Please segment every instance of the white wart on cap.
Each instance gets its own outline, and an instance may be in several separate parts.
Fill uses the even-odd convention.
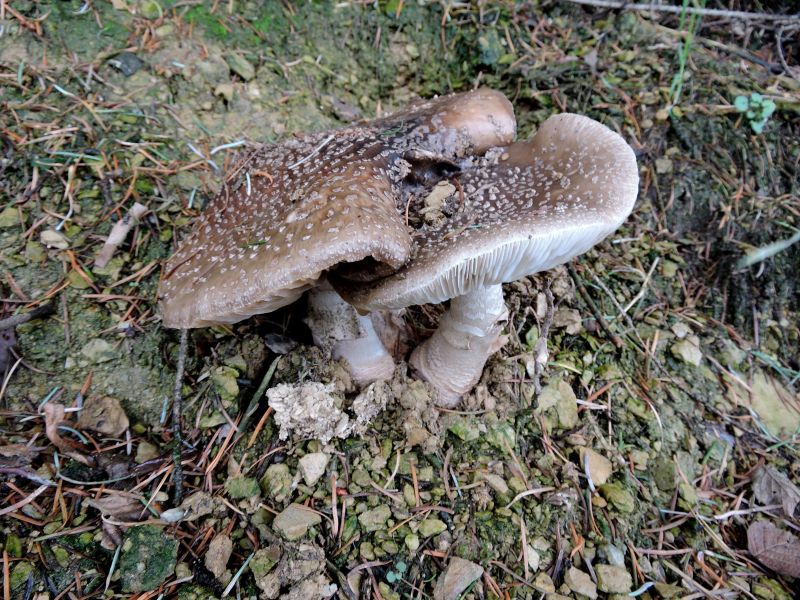
[[[488,355],[496,349],[505,312],[500,284],[557,266],[586,251],[614,231],[631,212],[638,191],[638,171],[633,151],[620,136],[598,122],[579,115],[563,114],[548,118],[532,139],[495,150],[474,168],[465,171],[457,178],[464,192],[464,204],[441,227],[422,227],[414,233],[414,254],[408,263],[392,275],[363,286],[347,286],[342,294],[361,310],[390,309],[454,299],[435,335],[412,354],[411,363],[438,389],[443,404],[451,405],[477,382]]]

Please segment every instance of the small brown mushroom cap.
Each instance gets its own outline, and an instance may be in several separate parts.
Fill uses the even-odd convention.
[[[380,134],[388,139],[390,144],[399,151],[418,149],[443,157],[458,158],[468,155],[481,155],[490,148],[510,143],[516,135],[516,121],[511,103],[502,93],[486,88],[479,88],[469,92],[457,93],[414,102],[406,108],[387,117],[372,122],[371,126],[384,130]]]
[[[363,286],[340,285],[343,296],[362,310],[393,309],[419,304],[440,302],[463,295],[478,287],[508,282],[559,265],[584,252],[614,231],[632,211],[638,188],[638,171],[633,151],[619,135],[592,119],[575,114],[560,114],[547,119],[532,139],[492,151],[483,163],[461,174],[459,180],[464,192],[464,206],[441,226],[433,228],[422,227],[414,233],[414,254],[407,264],[392,275]]]

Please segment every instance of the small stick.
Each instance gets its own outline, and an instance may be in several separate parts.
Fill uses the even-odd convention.
[[[622,348],[624,344],[621,338],[611,330],[608,324],[602,316],[598,308],[589,295],[585,287],[579,278],[574,266],[568,263],[567,268],[569,273],[579,292],[589,308],[598,323],[612,342],[616,348]]]
[[[790,23],[800,22],[800,15],[782,15],[778,14],[736,11],[674,5],[631,3],[620,0],[566,0],[571,3],[611,9],[620,9],[647,12],[664,12],[676,14],[684,13],[697,15],[746,20],[753,20],[774,21]]]
[[[554,301],[549,282],[544,292],[546,298],[547,308],[544,320],[540,327],[539,336],[533,348],[534,360],[534,367],[533,384],[535,393],[537,397],[541,394],[541,384],[540,379],[548,360],[549,356],[547,346],[549,333],[554,317]]]
[[[310,160],[315,156],[329,143],[334,140],[335,136],[331,135],[326,138],[317,146],[308,155],[287,167],[288,170],[291,170],[305,163]]]
[[[127,214],[114,225],[105,243],[98,254],[95,260],[95,266],[100,268],[105,267],[112,258],[117,249],[125,240],[132,226],[137,223],[148,210],[146,206],[136,202],[130,209]]]
[[[646,292],[647,287],[654,271],[659,262],[660,258],[656,257],[646,275],[639,291],[629,303],[624,307],[622,312],[626,313],[636,304],[641,300]]]
[[[180,505],[183,493],[182,468],[181,462],[182,454],[181,416],[182,410],[182,382],[184,374],[185,364],[188,351],[188,329],[181,329],[178,361],[176,368],[176,376],[172,412],[172,429],[175,446],[173,449],[174,470],[173,477],[175,485],[174,500],[175,506]]]
[[[11,600],[10,574],[10,562],[8,552],[4,549],[2,554],[3,564],[3,596],[4,600]]]
[[[0,331],[6,330],[28,322],[34,319],[45,317],[55,312],[54,302],[51,301],[46,304],[37,307],[27,313],[19,314],[0,320]]]

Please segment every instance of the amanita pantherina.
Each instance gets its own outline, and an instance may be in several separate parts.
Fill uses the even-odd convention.
[[[292,302],[321,281],[326,271],[342,263],[383,265],[379,272],[390,272],[405,263],[411,254],[411,236],[401,211],[403,189],[411,174],[425,172],[513,139],[516,128],[511,105],[501,93],[483,89],[420,102],[388,118],[330,132],[305,135],[263,148],[245,159],[227,176],[218,194],[165,266],[159,290],[163,323],[167,327],[190,328],[237,322],[255,314],[269,312]],[[350,328],[326,323],[324,316],[311,321],[318,327],[314,337],[330,339],[334,354],[349,361],[356,379],[362,382],[391,375],[393,362],[377,340],[368,319],[351,312]],[[332,291],[323,298],[311,300],[319,315],[345,314],[350,309]],[[360,339],[366,344],[366,352],[357,348]],[[357,279],[365,279],[352,269],[348,272]]]
[[[620,136],[596,121],[572,113],[550,117],[530,140],[495,149],[474,167],[464,171],[457,177],[464,192],[463,205],[441,226],[419,228],[414,234],[414,254],[407,264],[388,277],[358,287],[343,285],[343,295],[361,310],[392,309],[452,299],[434,335],[413,352],[409,361],[419,374],[438,390],[440,405],[451,406],[478,381],[488,356],[502,345],[500,334],[507,315],[501,284],[562,264],[584,252],[614,231],[631,212],[638,190],[638,169],[633,151]]]

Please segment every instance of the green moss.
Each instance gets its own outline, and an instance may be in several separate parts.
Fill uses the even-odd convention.
[[[124,592],[136,593],[153,590],[166,580],[175,567],[178,547],[178,541],[166,533],[163,528],[148,525],[140,527],[134,527],[128,530],[123,539],[122,551],[120,555],[119,566]]]
[[[185,20],[191,24],[202,27],[205,32],[213,38],[220,40],[227,40],[230,36],[228,28],[222,23],[220,17],[215,14],[211,14],[207,6],[202,5],[192,7],[185,15]]]

